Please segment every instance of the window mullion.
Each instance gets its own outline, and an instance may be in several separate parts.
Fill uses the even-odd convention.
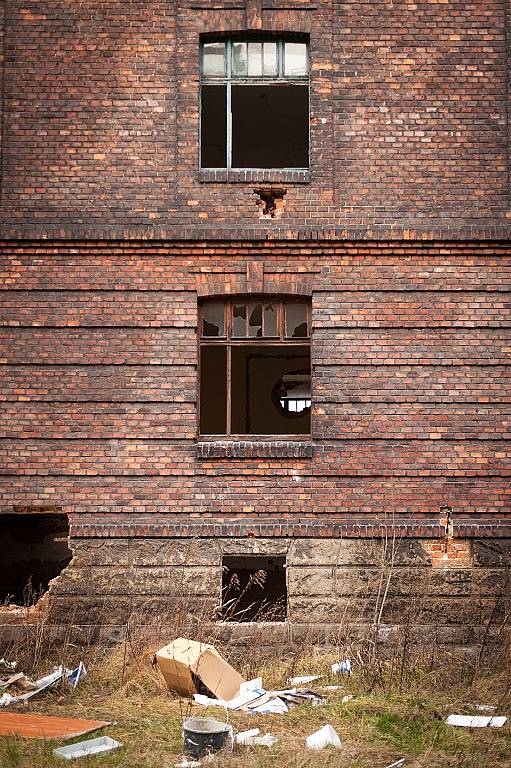
[[[232,100],[231,86],[232,72],[232,40],[228,40],[226,47],[227,80],[226,93],[227,104],[226,105],[226,117],[227,123],[226,127],[227,141],[226,155],[227,169],[232,169],[232,114],[231,110]]]
[[[226,367],[227,365],[226,378],[226,434],[231,436],[232,428],[231,420],[232,408],[232,363],[231,356],[232,350],[231,345],[228,341],[226,349]]]

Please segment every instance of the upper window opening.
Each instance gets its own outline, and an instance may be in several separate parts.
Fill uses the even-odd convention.
[[[268,39],[248,40],[228,39],[202,43],[201,55],[201,168],[256,169],[280,168],[293,169],[305,169],[309,167],[309,67],[308,44],[304,40]]]
[[[311,405],[310,338],[310,303],[300,300],[279,300],[271,298],[256,301],[240,299],[205,301],[200,308],[200,431],[202,435],[215,434],[309,434]]]

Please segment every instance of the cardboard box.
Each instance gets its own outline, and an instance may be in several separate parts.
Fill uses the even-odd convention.
[[[244,678],[223,659],[214,646],[183,638],[179,638],[168,645],[160,649],[156,654],[157,663],[169,689],[177,692],[185,696],[190,696],[198,692],[202,693],[200,682],[204,685],[210,694],[220,699],[229,700],[238,694],[241,683],[245,682]]]

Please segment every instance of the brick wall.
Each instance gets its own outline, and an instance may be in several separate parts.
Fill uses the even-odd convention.
[[[506,227],[509,208],[508,74],[506,40],[506,0],[389,3],[384,0],[307,2],[272,0],[262,3],[262,30],[303,32],[311,36],[311,181],[302,184],[274,171],[262,175],[266,183],[277,182],[287,189],[282,219],[261,221],[254,188],[259,185],[257,173],[222,182],[202,181],[198,169],[199,73],[199,35],[205,32],[246,30],[245,4],[221,0],[212,7],[206,2],[119,1],[67,3],[57,0],[34,2],[9,1],[0,20],[4,56],[0,222],[5,233],[27,237],[49,233],[103,232],[107,235],[129,231],[153,237],[163,230],[171,238],[177,234],[256,231],[258,238],[300,227],[308,231],[375,227],[457,232],[472,227]]]
[[[0,304],[3,409],[0,413],[1,506],[59,506],[71,514],[188,516],[201,517],[278,516],[363,517],[386,516],[439,518],[441,506],[452,506],[455,515],[495,518],[509,513],[511,383],[509,363],[510,336],[509,247],[495,243],[286,243],[53,244],[5,245],[3,285],[9,300]],[[197,299],[206,293],[245,292],[249,289],[311,294],[313,313],[312,361],[313,371],[312,444],[273,443],[197,445]]]

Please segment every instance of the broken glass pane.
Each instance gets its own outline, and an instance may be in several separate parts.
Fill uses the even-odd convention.
[[[232,47],[232,71],[233,75],[242,76],[247,76],[247,42],[233,42]]]
[[[262,43],[258,42],[250,42],[248,45],[248,76],[262,76]]]
[[[285,309],[286,311],[286,337],[291,338],[303,338],[309,336],[307,314],[307,305],[303,303],[286,303]]]
[[[203,304],[203,319],[202,336],[209,337],[220,337],[224,336],[224,304],[220,302],[207,302]]]
[[[262,337],[262,304],[254,304],[251,309],[249,321],[249,335],[252,337]]]
[[[264,337],[270,337],[277,336],[277,309],[275,304],[264,304]]]
[[[246,326],[246,312],[247,308],[245,304],[234,304],[233,307],[232,336],[239,338],[246,337],[247,333]]]
[[[225,42],[214,42],[212,43],[205,43],[203,47],[203,71],[204,75],[213,75],[220,76],[225,75]]]
[[[263,45],[263,76],[277,76],[277,46],[275,42],[265,42]]]
[[[288,77],[304,76],[308,74],[307,57],[307,47],[305,43],[289,42],[285,42],[284,69],[284,74]]]

